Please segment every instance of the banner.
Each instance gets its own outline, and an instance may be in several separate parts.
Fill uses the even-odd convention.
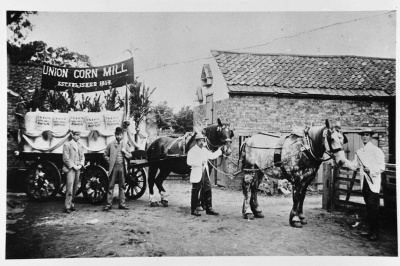
[[[52,65],[45,63],[43,64],[42,75],[42,88],[45,89],[60,91],[65,91],[72,88],[75,93],[99,91],[109,89],[111,85],[112,88],[124,86],[128,83],[133,83],[134,79],[133,74],[133,58],[129,59],[115,64],[91,68],[68,68]]]

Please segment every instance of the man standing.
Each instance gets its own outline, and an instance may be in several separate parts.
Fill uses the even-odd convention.
[[[106,211],[110,210],[112,208],[113,200],[113,193],[115,184],[118,179],[119,193],[119,209],[129,210],[125,205],[125,179],[127,172],[128,165],[128,161],[132,156],[128,148],[126,143],[122,141],[123,137],[123,130],[120,126],[115,129],[115,138],[116,140],[108,144],[104,153],[104,158],[109,164],[109,168],[108,172],[109,176],[109,187],[107,193],[107,204],[103,210]]]
[[[374,133],[371,129],[367,129],[359,133],[363,143],[363,147],[356,152],[354,161],[350,163],[349,167],[345,166],[346,167],[355,170],[360,169],[361,182],[362,192],[367,209],[367,214],[369,225],[369,232],[362,233],[361,235],[369,237],[369,240],[374,241],[378,239],[379,235],[379,208],[380,200],[379,195],[381,184],[381,174],[385,169],[385,159],[384,154],[381,149],[371,143],[372,136]]]
[[[214,153],[205,148],[205,136],[200,133],[198,133],[195,138],[196,144],[193,148],[190,149],[187,155],[187,164],[192,167],[190,178],[190,182],[192,183],[191,200],[191,214],[195,216],[200,216],[197,210],[200,189],[202,188],[204,192],[205,203],[206,209],[206,214],[213,215],[218,215],[218,213],[212,209],[212,203],[211,184],[209,178],[208,160],[213,160],[222,155],[221,147]]]
[[[79,142],[81,132],[77,131],[72,131],[72,140],[64,144],[63,149],[63,160],[64,164],[62,169],[65,174],[66,172],[66,187],[65,208],[64,213],[71,213],[71,211],[77,211],[74,205],[73,201],[75,197],[79,180],[80,172],[81,169],[84,164],[85,158],[82,146]]]

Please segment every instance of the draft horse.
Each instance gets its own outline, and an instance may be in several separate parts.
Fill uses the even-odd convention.
[[[239,152],[239,160],[242,160],[242,171],[244,171],[244,176],[242,182],[242,186],[244,197],[242,212],[245,219],[253,218],[263,218],[264,216],[261,211],[257,200],[257,190],[264,176],[279,179],[287,179],[293,186],[293,206],[289,218],[289,222],[292,227],[300,228],[307,223],[306,219],[303,213],[303,204],[307,187],[314,179],[321,164],[324,160],[324,154],[327,153],[340,166],[344,164],[346,160],[344,152],[341,145],[348,140],[341,134],[339,128],[331,129],[327,119],[324,126],[306,127],[298,132],[280,136],[266,133],[259,133],[247,139],[242,145]],[[248,194],[251,190],[251,195],[250,200]]]
[[[185,156],[190,149],[195,145],[195,137],[197,132],[186,133],[183,137],[176,138],[172,137],[161,137],[154,141],[147,149],[147,158],[150,163],[148,178],[150,201],[150,206],[154,207],[159,205],[155,198],[153,186],[156,185],[160,193],[161,199],[160,203],[167,208],[168,204],[168,196],[163,184],[164,181],[171,172],[179,174],[189,174],[191,170],[190,166],[187,165],[187,156]],[[211,125],[202,129],[202,134],[206,136],[207,146],[211,151],[215,151],[222,146],[222,151],[224,155],[228,156],[232,153],[231,145],[234,134],[227,124],[222,124],[219,118],[217,119],[218,125]],[[209,161],[209,171],[211,172],[212,168]],[[158,169],[159,171],[157,176]]]

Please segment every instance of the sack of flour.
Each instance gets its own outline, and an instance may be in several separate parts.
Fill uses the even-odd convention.
[[[102,112],[88,112],[90,113],[86,113],[86,130],[91,131],[95,130],[100,131],[106,130],[105,129],[104,116]]]
[[[87,113],[85,112],[70,112],[68,113],[69,117],[69,129],[72,131],[82,131],[80,132],[86,131],[86,118],[85,120]]]
[[[63,133],[68,131],[69,129],[69,114],[67,113],[61,113],[55,112],[54,114],[52,127],[53,132],[59,133]]]
[[[122,111],[106,111],[105,113],[104,111],[105,130],[110,132],[114,132],[116,127],[120,127],[122,125],[123,113]]]
[[[35,130],[42,131],[52,130],[54,112],[39,112],[41,111],[37,112],[36,117]]]
[[[24,123],[26,131],[31,131],[35,130],[36,122],[36,120],[37,112],[27,112],[25,115],[25,119]]]

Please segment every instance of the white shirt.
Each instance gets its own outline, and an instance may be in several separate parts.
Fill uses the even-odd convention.
[[[213,160],[217,158],[221,155],[222,155],[222,152],[219,148],[217,151],[213,152],[210,151],[206,148],[200,148],[197,144],[192,148],[190,149],[187,155],[187,164],[192,167],[191,173],[190,176],[190,182],[193,183],[197,183],[201,181],[202,173],[204,169],[206,169],[208,174],[208,166],[207,161],[209,160]]]
[[[370,142],[369,142],[361,148],[356,152],[355,159],[347,165],[344,166],[354,171],[360,168],[361,184],[361,188],[363,185],[363,181],[365,177],[371,190],[375,193],[379,193],[381,185],[381,174],[385,169],[385,159],[384,154],[381,149],[374,145]],[[365,173],[363,169],[363,165],[370,170],[369,176]]]

